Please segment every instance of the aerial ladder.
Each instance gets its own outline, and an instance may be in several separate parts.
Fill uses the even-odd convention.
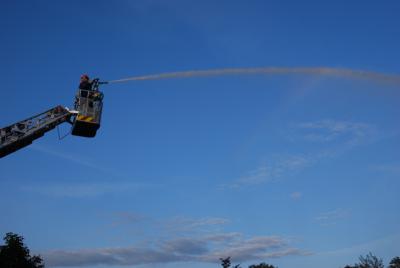
[[[29,145],[35,140],[39,138],[59,125],[65,123],[71,124],[71,134],[76,136],[89,137],[94,137],[100,126],[103,103],[103,94],[99,89],[99,84],[105,84],[108,82],[100,82],[99,79],[93,79],[91,90],[86,90],[78,89],[77,93],[75,97],[74,109],[72,110],[65,108],[60,105],[41,113],[0,129],[0,158],[1,158]]]

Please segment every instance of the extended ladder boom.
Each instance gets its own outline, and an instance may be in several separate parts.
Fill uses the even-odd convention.
[[[35,140],[43,136],[47,132],[55,128],[56,126],[65,122],[70,122],[70,118],[74,114],[69,111],[61,106],[57,106],[49,110],[37,115],[11,125],[0,129],[0,158],[1,158],[22,148],[31,144]]]

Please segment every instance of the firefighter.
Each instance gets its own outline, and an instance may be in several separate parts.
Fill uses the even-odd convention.
[[[90,81],[89,76],[87,74],[83,74],[82,76],[81,74],[80,80],[79,89],[84,90],[92,90],[92,81]]]

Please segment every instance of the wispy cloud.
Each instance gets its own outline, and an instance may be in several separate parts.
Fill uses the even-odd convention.
[[[133,224],[137,223],[142,222],[147,219],[146,218],[146,217],[138,213],[136,213],[125,211],[121,211],[112,214],[111,217],[113,219],[111,225],[115,227],[116,226],[118,226],[128,224]]]
[[[24,191],[33,193],[52,197],[75,198],[81,198],[103,196],[101,195],[120,193],[128,191],[133,191],[141,189],[147,185],[136,183],[117,183],[119,184],[108,182],[97,182],[93,183],[89,182],[87,183],[59,183],[27,185],[21,187],[21,190]]]
[[[360,122],[342,121],[325,119],[311,122],[303,122],[295,124],[284,131],[290,134],[290,140],[295,142],[302,141],[306,141],[316,143],[321,143],[325,146],[313,147],[315,151],[294,153],[290,155],[281,155],[271,157],[253,170],[227,184],[223,185],[226,188],[238,188],[253,185],[258,185],[263,183],[275,181],[280,178],[291,176],[304,169],[313,166],[324,159],[332,158],[358,145],[375,140],[379,137],[377,129],[374,125]]]
[[[76,155],[65,153],[58,152],[41,145],[34,144],[29,147],[29,148],[35,151],[37,151],[43,153],[72,162],[79,165],[98,170],[103,171],[107,171],[107,170],[98,165],[93,162],[86,160],[88,159],[83,159],[77,155]]]
[[[213,237],[209,236],[185,238],[178,238],[156,243],[152,243],[142,246],[137,246],[117,248],[85,249],[71,251],[61,250],[50,251],[42,253],[47,264],[52,267],[81,267],[93,265],[116,265],[131,266],[147,264],[151,264],[185,262],[218,262],[219,258],[229,256],[234,260],[240,262],[272,258],[277,258],[292,255],[306,255],[311,253],[290,246],[288,240],[281,237],[275,236],[260,236],[244,239],[242,235],[222,234],[215,234]]]
[[[150,249],[135,247],[131,247],[127,248],[115,248],[93,249],[82,249],[75,251],[68,251],[60,250],[44,253],[42,254],[48,266],[55,267],[83,267],[93,265],[102,265],[106,266],[111,265],[136,265],[147,264],[166,263],[182,261],[189,261],[181,256],[174,255],[176,254],[161,251],[149,248]]]
[[[315,218],[316,222],[317,221],[322,225],[334,225],[338,223],[338,221],[344,220],[350,216],[350,211],[345,209],[339,208],[334,210],[322,213],[316,217]]]
[[[294,200],[298,200],[302,198],[303,196],[304,195],[300,192],[293,192],[290,194],[290,198]]]
[[[373,168],[374,170],[388,174],[395,175],[399,175],[400,173],[400,163],[390,163],[386,164],[383,164],[374,166]]]
[[[242,234],[237,232],[232,232],[230,233],[219,233],[206,236],[205,237],[206,240],[216,243],[228,244],[232,242],[233,243],[235,243],[235,241],[239,240],[242,238]]]
[[[361,122],[341,121],[327,119],[318,121],[310,122],[306,122],[295,124],[295,128],[304,132],[299,134],[306,140],[312,142],[322,142],[326,143],[331,142],[342,142],[349,145],[356,145],[374,138],[377,132],[376,127],[370,124],[365,123]]]
[[[216,262],[214,261],[221,257],[226,257],[230,256],[234,260],[238,262],[243,262],[247,261],[254,260],[266,259],[276,257],[281,257],[289,255],[305,255],[309,252],[294,248],[289,247],[288,240],[281,237],[275,236],[259,236],[248,239],[243,239],[237,240],[232,243],[227,247],[224,247],[217,249],[210,254],[201,257],[202,261],[212,262]]]
[[[161,246],[163,250],[163,251],[182,255],[201,255],[207,253],[209,250],[207,241],[203,239],[184,238],[180,238],[178,239],[172,240],[164,242]]]
[[[365,254],[369,252],[377,250],[381,250],[385,248],[393,248],[394,245],[397,245],[400,238],[400,233],[392,233],[392,234],[376,239],[370,240],[363,243],[353,245],[348,247],[336,249],[328,251],[316,253],[318,255],[331,255],[342,256],[348,254],[354,256]]]
[[[95,162],[76,154],[61,152],[53,150],[41,145],[34,144],[28,147],[28,148],[32,150],[65,160],[84,167],[98,171],[111,175],[115,177],[124,177],[120,173],[114,170],[105,167]]]
[[[269,259],[295,255],[306,255],[311,253],[295,246],[296,241],[286,237],[259,235],[250,237],[238,232],[215,231],[215,227],[221,227],[229,223],[228,219],[217,217],[204,217],[198,218],[180,217],[164,220],[157,220],[130,212],[117,212],[118,217],[133,223],[144,223],[146,227],[141,231],[141,235],[145,232],[156,233],[156,236],[150,235],[146,239],[124,247],[102,248],[88,248],[72,250],[53,250],[45,252],[37,252],[43,256],[46,263],[49,267],[85,267],[99,265],[106,267],[111,266],[130,266],[166,264],[171,264],[179,262],[216,263],[222,258],[230,256],[235,261],[239,262]],[[175,232],[171,232],[171,225],[176,225]],[[133,235],[132,239],[137,242],[137,236]],[[163,235],[164,231],[169,235]]]
[[[174,232],[180,232],[178,233],[187,232],[210,231],[215,231],[215,229],[230,222],[228,219],[216,217],[206,217],[197,219],[193,218],[183,217],[175,217],[175,218],[164,221],[160,223],[169,233]]]
[[[272,158],[271,159],[254,170],[248,172],[248,174],[241,177],[235,180],[231,184],[225,185],[231,188],[235,188],[252,185],[256,185],[277,180],[278,179],[285,176],[291,175],[296,172],[301,170],[310,165],[315,161],[311,158],[304,155],[292,155],[290,156],[284,156]]]

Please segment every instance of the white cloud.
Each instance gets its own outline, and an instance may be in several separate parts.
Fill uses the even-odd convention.
[[[359,122],[343,121],[339,121],[327,119],[318,121],[310,122],[306,122],[300,123],[295,125],[295,129],[304,131],[300,134],[303,139],[312,142],[324,142],[324,143],[340,141],[348,145],[355,145],[370,140],[376,136],[376,129],[373,125],[365,123]]]
[[[221,233],[209,235],[205,237],[206,240],[211,241],[217,243],[224,243],[229,244],[227,243],[233,242],[237,240],[242,238],[242,234],[235,232],[231,232],[233,233]]]
[[[343,256],[347,254],[353,256],[359,256],[365,253],[386,248],[393,248],[393,245],[397,245],[400,238],[400,233],[392,233],[392,234],[372,240],[369,240],[359,244],[355,244],[348,247],[335,249],[333,250],[316,253],[316,254],[321,255],[330,255]],[[328,256],[331,257],[333,256]]]
[[[209,251],[209,250],[207,246],[207,241],[203,239],[183,238],[167,241],[162,245],[162,249],[167,252],[171,252],[175,254],[184,255],[200,255],[205,253]]]
[[[291,255],[306,255],[310,253],[293,246],[295,241],[278,236],[258,236],[248,237],[241,233],[216,231],[214,227],[222,226],[230,222],[226,219],[217,217],[205,217],[201,218],[179,217],[170,220],[158,221],[145,217],[145,225],[158,234],[131,245],[111,248],[90,248],[70,250],[53,250],[45,252],[37,252],[44,257],[46,265],[50,267],[84,267],[100,265],[104,267],[113,266],[128,266],[133,267],[142,265],[173,264],[179,262],[218,263],[220,258],[231,257],[233,261],[238,262],[261,260],[266,260],[270,258],[278,258]],[[119,213],[118,217],[136,223],[144,218],[136,213],[127,212]],[[177,226],[175,235],[170,232],[171,224]],[[169,234],[167,236],[163,235],[163,231]]]
[[[235,179],[232,183],[223,185],[224,187],[233,188],[238,188],[250,185],[257,185],[268,182],[274,181],[282,177],[292,176],[293,174],[313,165],[324,159],[334,157],[355,146],[368,141],[374,140],[377,136],[377,132],[376,127],[370,124],[360,122],[340,121],[330,120],[329,119],[311,122],[306,122],[295,124],[292,130],[295,130],[293,141],[299,140],[324,143],[326,147],[315,152],[306,154],[301,153],[284,156],[278,156],[272,157],[256,168],[245,175]]]
[[[277,157],[273,158],[260,166],[254,170],[248,172],[248,174],[236,179],[233,183],[226,185],[231,188],[236,188],[251,185],[256,185],[268,182],[274,181],[282,177],[292,175],[296,172],[300,171],[308,166],[312,165],[315,160],[313,158],[302,155],[289,155],[291,156]]]
[[[175,232],[180,232],[178,233],[187,232],[210,231],[218,227],[229,223],[228,219],[216,217],[206,217],[197,219],[185,217],[176,217],[160,223],[166,229],[168,233]]]
[[[67,161],[71,162],[74,164],[91,169],[104,173],[105,173],[114,177],[126,177],[114,170],[107,168],[102,165],[91,160],[87,157],[86,158],[81,155],[62,152],[61,152],[47,148],[47,147],[35,144],[33,144],[27,148],[49,155],[53,157],[59,158],[63,160],[64,162]]]
[[[113,218],[112,226],[118,226],[126,224],[133,224],[137,223],[142,222],[146,219],[146,217],[137,213],[130,212],[126,211],[121,211],[119,212],[114,213],[110,216]]]
[[[48,252],[42,254],[47,265],[51,267],[83,267],[93,265],[136,265],[145,264],[166,263],[170,262],[185,261],[182,257],[177,256],[172,253],[164,252],[152,249],[133,247],[127,248],[115,248],[93,249],[83,249],[75,251],[70,251],[60,250]]]
[[[85,249],[69,251],[63,250],[57,250],[42,253],[46,264],[52,267],[83,267],[93,265],[115,265],[132,266],[146,264],[152,264],[184,262],[219,262],[219,258],[230,257],[235,261],[240,262],[282,257],[292,255],[307,255],[309,252],[292,247],[286,239],[276,236],[256,236],[245,240],[242,235],[222,234],[214,234],[214,239],[210,236],[186,238],[178,238],[156,243],[156,246],[152,245],[125,247],[117,248]]]
[[[300,192],[294,192],[290,194],[290,197],[294,200],[298,200],[302,198],[303,194]]]
[[[377,165],[373,167],[374,170],[382,172],[388,174],[395,175],[399,175],[400,173],[400,163],[388,163],[390,164],[385,164]]]
[[[146,186],[144,184],[126,183],[119,183],[117,184],[109,182],[98,182],[94,183],[60,183],[42,184],[28,185],[21,187],[21,190],[38,194],[43,195],[54,197],[73,198],[78,198],[95,197],[107,194],[111,194],[120,193],[127,191],[131,191],[138,190]]]
[[[349,217],[350,216],[350,212],[351,211],[340,208],[334,210],[322,213],[316,217],[315,218],[316,221],[323,225],[334,225],[339,221],[343,220]]]
[[[61,153],[40,145],[34,144],[29,147],[29,148],[36,151],[43,153],[72,162],[75,164],[79,164],[79,165],[94,169],[96,170],[108,172],[109,170],[105,169],[97,164],[93,162],[76,155],[65,153]]]

